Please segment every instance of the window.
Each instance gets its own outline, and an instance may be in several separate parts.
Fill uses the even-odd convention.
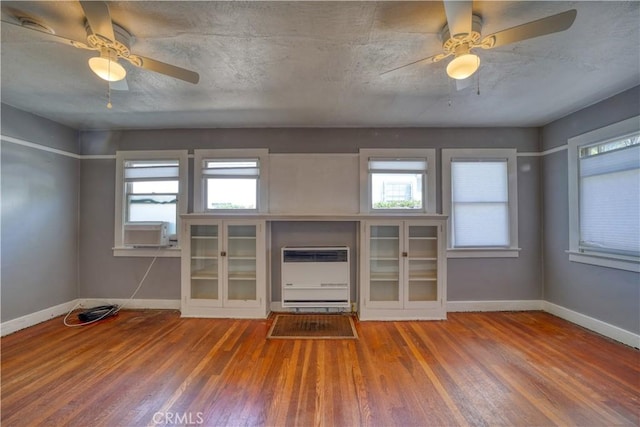
[[[132,248],[123,248],[123,225],[129,222],[148,221],[163,221],[168,223],[168,231],[174,246],[178,246],[179,240],[179,215],[186,213],[187,157],[187,151],[118,151],[116,157],[117,162],[116,171],[116,204],[115,245],[116,255],[125,254],[130,257]],[[149,250],[135,249],[136,252],[145,256]],[[155,248],[149,251],[156,253]]]
[[[638,263],[640,255],[640,128],[639,118],[634,118],[570,139],[569,148],[570,244],[570,260],[636,271],[640,270]]]
[[[245,211],[262,212],[266,211],[266,199],[268,154],[268,150],[195,150],[195,159],[196,169],[194,178],[195,212],[216,212]]]
[[[517,256],[517,234],[516,149],[444,149],[442,156],[444,174],[443,179],[443,198],[445,214],[449,215],[448,225],[449,237],[449,256],[460,257],[500,257]]]
[[[361,195],[361,212],[399,211],[426,212],[435,213],[435,151],[431,149],[414,150],[408,149],[402,149],[394,150],[390,149],[368,150],[362,149],[360,153]]]

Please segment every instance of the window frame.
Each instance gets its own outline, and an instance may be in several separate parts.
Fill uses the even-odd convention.
[[[197,149],[194,152],[194,172],[193,183],[194,191],[193,195],[194,199],[194,212],[198,213],[231,215],[236,214],[240,215],[250,213],[268,213],[269,158],[269,149]],[[256,188],[256,209],[206,209],[206,196],[205,191],[207,186],[203,183],[206,176],[203,172],[204,164],[205,160],[223,160],[225,159],[238,161],[245,160],[258,160],[258,167],[259,171]]]
[[[396,214],[400,213],[409,214],[415,213],[430,214],[437,214],[436,199],[436,190],[437,186],[436,182],[438,174],[436,160],[436,153],[435,149],[359,149],[360,188],[360,213],[371,214]],[[369,160],[373,158],[376,159],[400,159],[405,160],[418,159],[422,159],[426,161],[427,168],[424,174],[422,182],[422,209],[374,209],[372,206],[372,193],[371,174],[369,171]]]
[[[584,249],[580,247],[580,203],[579,150],[584,147],[603,143],[630,135],[640,131],[640,116],[636,116],[568,139],[567,145],[568,149],[567,157],[568,161],[568,197],[569,229],[569,248],[567,252],[570,261],[636,272],[640,272],[640,257],[636,257],[608,252]]]
[[[443,214],[448,215],[447,224],[447,258],[512,258],[519,257],[520,248],[518,242],[518,204],[517,181],[517,149],[486,149],[467,148],[463,149],[442,149],[442,188]],[[507,167],[509,238],[509,245],[504,247],[484,246],[458,248],[452,247],[453,235],[451,216],[452,210],[452,181],[451,176],[452,170],[451,165],[452,159],[485,159],[489,160],[506,159]]]
[[[180,216],[187,213],[188,199],[188,150],[147,150],[143,151],[116,151],[115,204],[114,241],[113,256],[136,256],[147,257],[151,256],[166,257],[179,257],[181,241],[181,223]],[[177,245],[164,248],[143,248],[125,247],[123,243],[124,239],[124,225],[126,221],[128,205],[126,200],[127,194],[125,187],[126,183],[124,178],[125,162],[130,161],[147,161],[178,160],[178,196],[176,226]]]

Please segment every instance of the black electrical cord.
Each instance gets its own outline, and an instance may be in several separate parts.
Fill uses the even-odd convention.
[[[104,305],[102,306],[94,307],[78,313],[78,319],[82,322],[89,322],[105,318],[116,315],[119,310],[119,306],[115,305]]]

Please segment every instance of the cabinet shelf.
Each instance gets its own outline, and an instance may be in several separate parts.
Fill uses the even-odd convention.
[[[413,282],[416,281],[432,281],[437,280],[437,274],[434,270],[433,272],[415,273],[410,273],[409,276],[409,281]]]
[[[195,255],[197,256],[191,256],[191,259],[194,260],[215,260],[219,258],[216,256],[199,256]]]
[[[194,280],[217,280],[218,276],[218,275],[217,271],[213,273],[196,273],[191,275],[191,279]]]
[[[378,272],[372,271],[370,274],[370,280],[373,281],[398,281],[399,277],[398,273],[390,273]]]
[[[237,281],[248,280],[255,281],[256,279],[256,273],[247,272],[245,273],[230,273],[228,276],[228,280],[231,281]]]
[[[216,240],[219,238],[216,236],[191,236],[191,239],[194,240]]]

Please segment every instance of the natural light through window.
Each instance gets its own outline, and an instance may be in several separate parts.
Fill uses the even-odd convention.
[[[423,209],[423,184],[425,180],[426,160],[422,159],[381,159],[371,158],[369,162],[369,168],[371,184],[371,209]]]
[[[145,221],[163,221],[168,223],[168,232],[172,234],[176,233],[178,196],[179,191],[178,170],[178,161],[152,161],[143,160],[139,161],[129,161],[125,163],[126,205],[126,222]]]
[[[259,164],[258,159],[209,159],[204,161],[204,166],[202,172],[204,180],[205,198],[205,209],[210,210],[257,210],[258,194]]]

